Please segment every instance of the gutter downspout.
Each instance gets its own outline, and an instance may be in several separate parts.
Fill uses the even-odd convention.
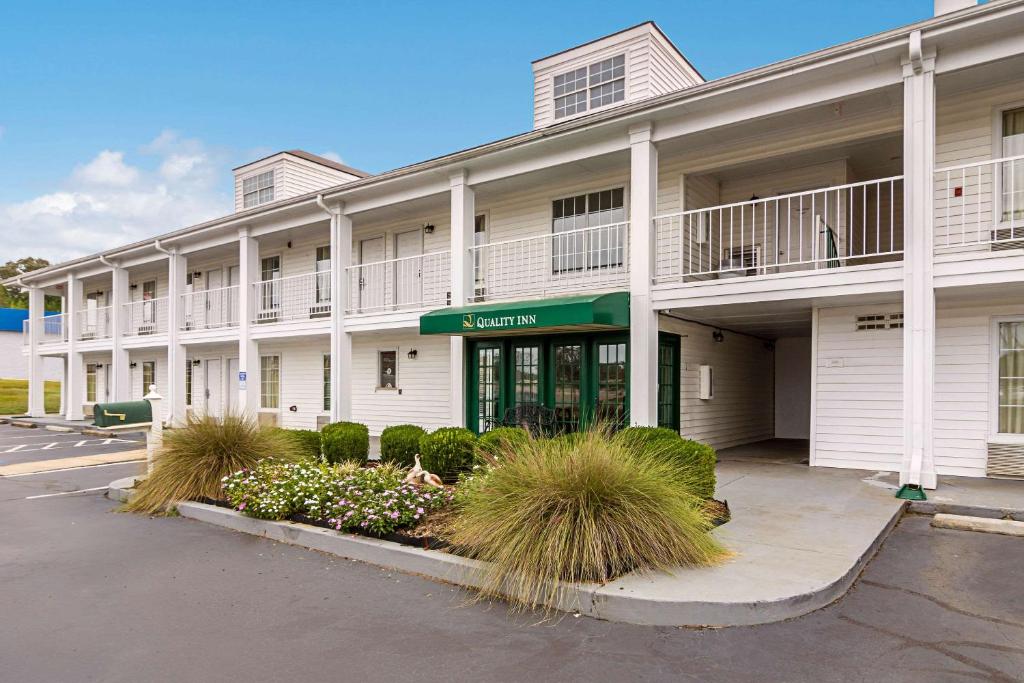
[[[174,252],[171,251],[162,246],[160,238],[155,238],[153,246],[159,252],[164,254],[168,256],[172,256]]]

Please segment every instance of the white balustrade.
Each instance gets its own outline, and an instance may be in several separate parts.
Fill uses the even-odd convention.
[[[653,219],[657,244],[655,279],[660,282],[676,281],[691,277],[698,279],[737,277],[813,269],[825,269],[900,259],[903,249],[903,176],[879,179],[661,215]]]
[[[23,335],[23,344],[27,347],[30,343],[29,335],[33,324],[42,324],[42,333],[39,338],[40,343],[58,343],[67,341],[67,328],[65,322],[65,314],[46,315],[44,318],[33,321],[27,319],[22,321]]]
[[[157,298],[123,304],[124,318],[123,334],[130,337],[152,335],[167,332],[168,302],[167,298]]]
[[[77,312],[77,340],[84,341],[102,339],[109,339],[112,335],[113,306],[98,307],[86,304],[85,309]]]
[[[1024,155],[1020,155],[936,169],[934,176],[934,241],[937,249],[970,245],[991,245],[995,248],[1024,248],[1024,191]]]
[[[345,312],[352,313],[371,312],[446,305],[450,303],[451,271],[450,251],[443,251],[347,267],[349,286],[349,301]]]
[[[269,323],[326,318],[331,316],[331,271],[322,271],[316,273],[312,273],[259,282],[253,285],[254,301],[254,323]]]
[[[578,291],[589,291],[628,286],[629,224],[622,222],[473,246],[470,250],[474,274],[474,287],[470,297],[472,301],[503,299]]]
[[[181,294],[181,310],[178,323],[181,331],[190,331],[228,328],[239,326],[239,286],[230,286]]]

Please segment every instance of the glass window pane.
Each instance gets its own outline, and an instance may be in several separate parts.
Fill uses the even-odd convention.
[[[580,428],[582,420],[580,400],[581,394],[581,358],[582,346],[570,344],[568,345],[554,345],[553,350],[554,394],[552,403],[555,415],[556,428],[560,432],[574,431]]]
[[[598,344],[598,380],[597,417],[598,421],[616,426],[624,426],[626,421],[626,389],[627,375],[626,370],[627,356],[625,343]]]
[[[280,360],[278,356],[262,356],[260,360],[261,366],[261,375],[260,379],[261,389],[261,408],[270,409],[278,409],[280,400]]]
[[[323,357],[322,379],[323,385],[323,411],[328,413],[331,409],[331,355],[326,353]]]
[[[516,405],[537,405],[540,401],[540,348],[535,346],[515,347],[514,352],[514,399]]]
[[[999,324],[999,338],[1000,344],[998,373],[999,433],[1019,434],[1024,433],[1024,323],[1017,322]]]
[[[496,426],[500,418],[498,414],[500,402],[500,374],[501,352],[499,347],[478,348],[477,359],[479,372],[477,430],[482,433]]]
[[[379,351],[379,379],[378,388],[392,389],[397,387],[397,351]]]

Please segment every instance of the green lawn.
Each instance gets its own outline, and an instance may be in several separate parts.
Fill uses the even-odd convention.
[[[23,414],[27,411],[28,391],[28,380],[10,379],[0,379],[0,415],[14,415]],[[45,384],[45,409],[47,413],[57,413],[60,408],[60,382],[48,380]]]

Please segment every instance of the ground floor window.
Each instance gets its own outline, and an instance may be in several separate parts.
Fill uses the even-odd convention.
[[[97,364],[86,364],[86,379],[85,384],[86,402],[93,403],[97,400]]]
[[[261,370],[260,382],[261,386],[261,401],[260,406],[264,409],[278,409],[280,405],[280,356],[262,356],[260,360]]]
[[[142,385],[143,397],[149,393],[149,386],[156,384],[156,365],[155,361],[146,361],[142,363]]]
[[[192,406],[193,382],[193,363],[191,359],[186,359],[185,368],[185,406]]]
[[[324,354],[323,359],[323,374],[322,378],[323,388],[323,411],[328,413],[331,409],[331,354]]]
[[[998,374],[998,432],[1002,434],[1024,434],[1024,321],[999,323],[998,337],[999,351]]]
[[[679,381],[681,349],[679,336],[673,334],[661,333],[659,337],[658,364],[658,426],[679,431],[680,423],[680,386]]]
[[[378,352],[378,388],[387,389],[393,389],[397,388],[397,350],[383,350]]]

